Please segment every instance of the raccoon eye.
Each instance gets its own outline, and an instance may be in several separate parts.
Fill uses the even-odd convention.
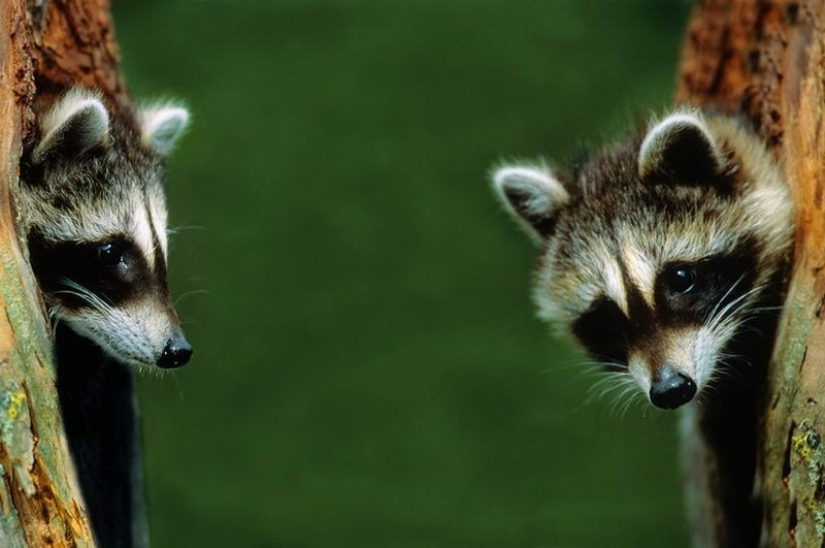
[[[685,265],[678,265],[671,268],[666,271],[664,280],[668,287],[673,293],[682,294],[687,293],[694,288],[696,281],[696,271],[693,267]]]
[[[121,247],[115,243],[107,242],[106,243],[100,244],[97,249],[97,257],[100,262],[108,266],[116,266],[123,262],[123,251]]]

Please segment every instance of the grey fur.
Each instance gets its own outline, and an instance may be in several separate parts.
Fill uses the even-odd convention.
[[[649,337],[629,345],[627,370],[646,392],[658,366],[654,355],[668,354],[668,347],[687,344],[693,355],[676,360],[679,370],[695,378],[700,390],[714,379],[714,369],[727,342],[737,334],[737,326],[775,288],[770,286],[776,275],[787,263],[793,235],[793,207],[786,182],[758,139],[732,119],[704,115],[696,111],[680,110],[648,125],[648,129],[597,154],[576,169],[572,176],[549,176],[550,170],[521,166],[508,166],[498,169],[494,183],[508,210],[543,237],[534,293],[541,316],[572,330],[573,324],[601,298],[613,299],[627,316],[631,294],[641,293],[650,309],[661,299],[656,285],[664,267],[677,263],[693,263],[736,250],[754,241],[753,293],[744,297],[715,325],[693,325],[689,334],[683,324],[670,328],[673,318],[659,313]],[[707,151],[688,158],[686,167],[666,165],[682,160],[665,158],[671,149],[686,146],[703,149],[706,144]],[[699,180],[686,180],[705,173],[706,168],[716,172]],[[525,184],[532,169],[535,183]],[[651,345],[651,336],[657,352],[646,351]],[[679,170],[689,172],[681,182]]]
[[[657,407],[674,408],[699,399],[702,405],[686,404],[683,432],[687,469],[687,493],[695,546],[756,546],[759,542],[762,507],[756,481],[756,456],[765,401],[767,371],[793,247],[794,210],[789,188],[778,165],[756,135],[731,118],[708,115],[692,109],[680,109],[592,156],[570,173],[527,165],[500,168],[493,182],[508,211],[541,243],[533,293],[541,315],[572,333],[597,362],[635,382]]]
[[[49,104],[43,101],[37,107],[39,136],[23,159],[17,204],[21,229],[26,237],[31,263],[55,326],[58,391],[67,437],[97,541],[103,547],[148,547],[149,539],[143,490],[138,412],[133,383],[133,368],[152,370],[183,365],[191,354],[171,301],[166,279],[167,217],[163,184],[165,158],[186,126],[189,114],[179,106],[157,105],[142,110],[109,105],[94,91],[75,87]]]
[[[185,126],[189,116],[181,107],[153,107],[140,111],[121,109],[110,114],[95,92],[74,88],[39,115],[41,138],[24,165],[18,206],[23,231],[28,238],[33,266],[53,315],[99,345],[116,359],[134,366],[152,366],[162,355],[167,342],[182,336],[166,283],[166,232],[167,214],[163,185],[164,158]],[[100,245],[110,241],[121,241],[133,251],[130,277],[140,282],[129,298],[119,298],[83,284],[63,269],[67,261],[49,262],[61,245],[71,261],[80,260],[81,245]],[[73,257],[65,244],[75,244],[78,252]]]

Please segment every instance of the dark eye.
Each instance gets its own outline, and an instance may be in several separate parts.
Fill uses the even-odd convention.
[[[696,282],[696,272],[693,267],[685,265],[678,265],[669,269],[665,274],[665,282],[672,293],[682,294],[690,292],[693,289]]]
[[[111,242],[105,242],[107,243],[100,244],[97,249],[97,257],[100,262],[108,266],[116,266],[123,262],[123,251],[122,246]]]

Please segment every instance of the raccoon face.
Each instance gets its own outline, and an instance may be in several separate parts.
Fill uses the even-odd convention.
[[[136,116],[126,113],[112,119],[100,99],[89,91],[73,89],[39,117],[40,139],[24,163],[19,205],[32,266],[54,321],[62,321],[121,362],[137,366],[179,367],[187,362],[193,352],[182,331],[168,292],[166,263],[167,249],[166,228],[167,214],[162,183],[164,158],[188,122],[187,110],[169,106],[139,111]]]
[[[541,165],[504,166],[494,173],[494,187],[508,210],[542,247],[533,292],[542,317],[565,326],[594,359],[610,369],[629,374],[657,408],[674,409],[692,400],[732,360],[749,357],[745,334],[769,308],[780,305],[781,275],[788,260],[793,228],[791,201],[786,183],[759,141],[731,119],[703,117],[699,112],[680,111],[651,126],[649,130],[592,158],[569,177]]]

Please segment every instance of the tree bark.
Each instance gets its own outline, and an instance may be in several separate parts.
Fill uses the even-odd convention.
[[[773,546],[825,546],[825,316],[825,202],[825,126],[822,119],[825,102],[825,0],[703,0],[694,9],[682,55],[676,101],[741,115],[751,120],[778,159],[792,187],[797,209],[797,233],[789,289],[767,375],[766,393],[759,428],[757,487],[763,501],[762,545]]]
[[[12,197],[18,184],[19,162],[24,146],[34,138],[34,119],[31,107],[36,96],[55,92],[70,85],[79,84],[97,87],[112,102],[121,103],[128,100],[119,67],[107,0],[2,0],[0,4],[0,19],[4,27],[0,37],[0,153],[6,167],[0,171],[0,305],[6,314],[0,314],[0,518],[0,546],[91,546],[95,544],[68,449],[56,394],[51,335],[36,284],[27,262],[25,248],[18,235]]]

